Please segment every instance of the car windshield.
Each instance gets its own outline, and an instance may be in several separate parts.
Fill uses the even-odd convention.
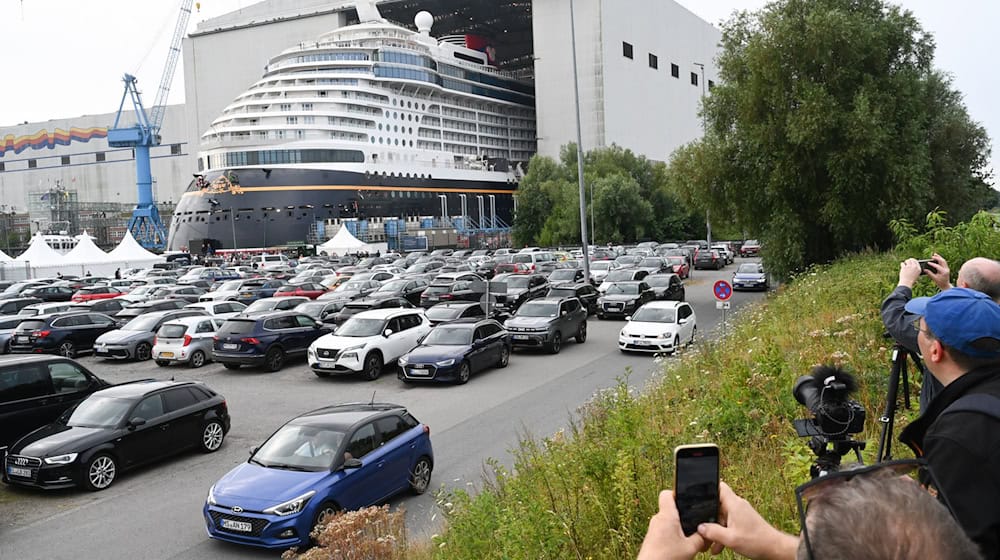
[[[529,279],[527,276],[508,276],[505,281],[508,288],[521,289],[528,287]]]
[[[632,316],[632,321],[662,323],[672,323],[676,322],[676,310],[668,308],[660,308],[642,307]]]
[[[637,284],[625,283],[617,283],[609,286],[605,293],[609,295],[635,295],[639,294],[639,287]]]
[[[323,302],[308,302],[299,305],[294,308],[296,312],[297,311],[304,313],[308,315],[314,315],[319,314],[322,310],[327,304]]]
[[[381,286],[377,291],[382,292],[394,292],[403,290],[409,282],[408,280],[398,280],[389,282]]]
[[[38,309],[30,307],[26,307],[21,309],[18,313],[18,315],[23,316],[33,316],[41,314]]]
[[[329,469],[333,464],[338,450],[345,437],[345,433],[335,428],[306,425],[289,424],[282,427],[265,442],[253,455],[250,460],[264,467],[293,470],[318,471]]]
[[[366,285],[366,281],[349,281],[336,288],[336,292],[358,291],[362,291]]]
[[[250,304],[244,311],[246,312],[267,311],[272,310],[279,304],[280,300],[269,298],[264,298],[256,301]]]
[[[217,332],[217,337],[234,336],[238,336],[251,333],[254,331],[256,321],[252,320],[238,320],[232,319],[224,322]]]
[[[366,318],[361,318],[354,316],[347,321],[335,332],[336,336],[357,337],[366,337],[375,336],[383,332],[384,321],[382,319]]]
[[[150,316],[141,316],[130,321],[122,327],[122,330],[131,331],[144,331],[151,332],[155,329],[157,325],[162,319],[162,317]]]
[[[549,277],[549,281],[557,281],[572,280],[576,278],[577,272],[576,270],[568,269],[561,269],[552,272]]]
[[[118,426],[134,402],[129,400],[92,395],[80,403],[72,412],[65,422],[69,427],[82,427],[105,428]]]
[[[241,285],[241,281],[227,281],[220,285],[217,291],[236,291],[240,289]]]
[[[685,263],[685,259],[682,257],[668,257],[668,263],[672,265],[680,265]]]
[[[186,325],[180,324],[172,324],[168,323],[161,326],[157,332],[157,337],[162,338],[182,338],[186,333],[187,329]]]
[[[576,290],[571,288],[551,288],[546,296],[553,297],[576,297]]]
[[[609,273],[606,280],[610,282],[626,280],[632,280],[633,270],[616,270]]]
[[[591,264],[591,270],[609,270],[612,264],[611,261],[597,261],[592,263]]]
[[[653,267],[657,268],[662,266],[662,261],[657,258],[648,258],[643,260],[639,263],[639,267]]]
[[[755,274],[764,272],[763,271],[760,265],[752,263],[745,263],[741,264],[737,270],[737,273],[750,273]]]
[[[449,320],[458,317],[463,310],[461,307],[445,306],[433,306],[426,310],[426,315],[430,320],[439,321]]]
[[[649,286],[654,287],[665,287],[669,286],[670,280],[670,276],[647,276],[644,280]]]
[[[528,254],[518,254],[513,257],[513,262],[516,263],[528,264],[533,262],[532,255]]]
[[[556,317],[558,313],[558,303],[550,302],[529,301],[523,304],[516,312],[516,316],[523,317]]]
[[[467,345],[471,344],[472,338],[472,329],[465,327],[448,327],[438,326],[431,330],[423,342],[422,345]]]

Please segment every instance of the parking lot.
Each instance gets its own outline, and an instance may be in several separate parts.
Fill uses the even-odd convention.
[[[557,356],[537,351],[515,351],[508,368],[487,370],[473,376],[467,385],[405,385],[395,378],[394,368],[372,383],[356,377],[317,378],[302,361],[293,362],[277,373],[245,368],[232,372],[213,362],[197,370],[179,366],[159,367],[152,362],[112,362],[84,356],[80,361],[97,375],[112,383],[151,377],[200,380],[226,397],[234,425],[221,450],[210,455],[187,453],[166,462],[126,473],[105,492],[91,493],[80,490],[41,492],[3,486],[0,490],[0,558],[179,558],[276,557],[274,552],[263,552],[213,541],[206,536],[201,510],[208,488],[286,420],[305,411],[333,403],[371,400],[403,404],[421,421],[429,425],[436,456],[431,488],[476,488],[482,477],[484,460],[491,457],[510,464],[509,449],[516,445],[519,434],[549,435],[565,425],[569,416],[597,390],[610,386],[630,369],[629,383],[641,387],[661,366],[649,355],[620,354],[616,339],[624,321],[589,319],[589,338],[584,345],[568,342]],[[721,317],[711,293],[715,280],[730,279],[741,258],[721,271],[698,270],[687,283],[687,299],[695,309],[701,340],[714,335]],[[430,493],[419,497],[403,496],[392,499],[391,505],[406,507],[411,538],[421,538],[440,530],[443,517]],[[732,309],[761,298],[762,293],[739,293],[734,296]]]

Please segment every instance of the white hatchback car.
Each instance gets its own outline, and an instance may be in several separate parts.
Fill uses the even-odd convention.
[[[189,304],[184,306],[185,309],[201,309],[214,318],[226,319],[234,316],[243,313],[247,306],[239,302],[231,301],[201,301]]]
[[[633,314],[620,332],[618,345],[622,352],[630,351],[654,353],[674,353],[684,344],[690,345],[694,343],[697,331],[695,313],[688,302],[668,301],[652,301],[642,306]]]
[[[190,316],[176,319],[163,323],[157,331],[152,350],[152,356],[158,366],[166,366],[172,363],[187,363],[190,367],[198,368],[212,359],[213,338],[224,320],[220,318],[200,316]]]
[[[349,374],[360,373],[368,380],[375,380],[380,376],[385,365],[397,361],[399,357],[416,347],[419,340],[431,330],[431,325],[421,309],[386,308],[364,311],[351,317],[333,333],[318,338],[308,349],[307,358],[310,367],[318,377],[326,377],[332,374]]]

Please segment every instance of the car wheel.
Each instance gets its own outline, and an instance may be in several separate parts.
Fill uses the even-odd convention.
[[[155,360],[156,365],[160,367],[165,367],[170,365],[170,362],[165,360]]]
[[[597,317],[599,320],[603,320],[605,319],[605,315],[601,313],[599,313],[598,312]]]
[[[499,368],[505,368],[509,363],[510,353],[510,349],[506,346],[502,346],[500,352],[500,357],[498,365]]]
[[[679,349],[680,344],[679,335],[675,335],[675,336],[672,347],[672,352],[670,353],[676,353]]]
[[[280,370],[284,364],[285,358],[285,352],[280,348],[272,347],[265,353],[264,363],[266,370],[270,372],[275,372]]]
[[[150,344],[145,342],[142,342],[137,345],[134,352],[134,357],[136,361],[144,361],[149,360],[152,356],[152,348]]]
[[[222,364],[224,365],[224,367],[229,370],[236,370],[240,369],[241,365],[237,363],[230,363],[226,362]]]
[[[586,342],[587,336],[587,325],[586,321],[582,321],[577,334],[575,338],[576,342],[581,344]]]
[[[103,453],[99,453],[90,459],[85,466],[84,471],[84,483],[87,489],[91,491],[99,491],[108,488],[116,478],[117,472],[117,466],[114,458],[107,454]]]
[[[206,453],[216,452],[221,446],[225,436],[225,431],[222,423],[217,420],[210,420],[205,426],[202,433],[201,442],[201,450]]]
[[[68,358],[74,358],[76,355],[76,349],[71,341],[65,341],[60,344],[58,351],[59,355]]]
[[[556,331],[550,344],[549,345],[549,349],[550,353],[554,354],[558,354],[560,352],[562,343],[561,338],[561,333],[558,331]]]
[[[460,366],[457,383],[459,384],[463,384],[467,383],[471,375],[471,369],[469,363],[464,360]]]
[[[372,381],[376,380],[381,375],[383,363],[381,355],[377,352],[371,352],[366,358],[364,368],[362,373],[364,378],[367,380]]]
[[[410,486],[413,493],[419,495],[424,493],[429,488],[432,470],[430,459],[426,456],[422,456],[413,467],[410,479]]]
[[[695,343],[697,332],[697,327],[693,327],[691,336],[689,341],[689,345],[693,345]]]
[[[204,352],[200,350],[197,350],[191,355],[189,363],[191,368],[199,368],[203,366],[206,362],[206,356]]]

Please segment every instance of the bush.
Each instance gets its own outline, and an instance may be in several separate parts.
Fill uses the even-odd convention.
[[[311,536],[318,545],[300,553],[294,548],[282,554],[282,560],[402,560],[408,557],[405,524],[405,513],[403,509],[390,512],[388,504],[380,507],[370,507],[359,510],[339,513],[325,525],[319,525],[312,531]]]

